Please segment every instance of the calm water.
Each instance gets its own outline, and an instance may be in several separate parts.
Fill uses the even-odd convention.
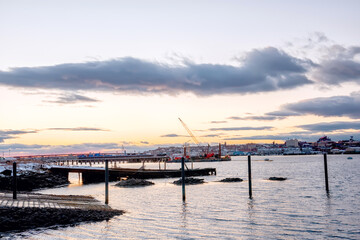
[[[10,238],[41,239],[227,239],[360,239],[360,155],[352,155],[353,159],[348,160],[346,155],[328,156],[330,196],[326,194],[324,184],[323,157],[319,156],[278,156],[268,157],[274,161],[268,162],[262,161],[265,157],[257,156],[253,157],[252,167],[253,181],[253,200],[248,199],[248,182],[232,183],[221,183],[215,182],[226,177],[240,177],[247,180],[247,164],[246,157],[233,157],[233,161],[220,163],[196,163],[193,167],[217,167],[217,176],[204,177],[206,184],[186,187],[187,198],[184,204],[181,199],[181,187],[170,183],[177,179],[160,179],[152,180],[156,185],[140,188],[125,189],[112,186],[116,183],[111,183],[110,190],[110,207],[125,210],[126,214],[114,218],[107,222],[93,223],[87,223],[76,226],[51,230],[38,230],[10,236]],[[72,194],[91,195],[100,200],[104,201],[104,184],[79,185],[75,174],[72,186],[64,188],[45,190],[40,192],[51,194]],[[280,182],[264,180],[272,176],[279,176],[288,177],[286,181]],[[179,168],[181,164],[173,163],[168,167]],[[159,167],[155,163],[152,167]]]

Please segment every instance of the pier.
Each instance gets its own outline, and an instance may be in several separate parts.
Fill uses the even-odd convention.
[[[71,157],[71,156],[63,158],[57,159],[59,158],[50,158],[46,161],[53,162],[57,165],[63,166],[64,165],[88,165],[92,166],[94,164],[104,164],[106,160],[107,162],[108,160],[110,164],[125,163],[135,163],[156,162],[154,163],[161,162],[167,162],[170,158],[166,156],[156,156],[136,155],[130,155],[126,156],[101,156],[97,157],[77,158]]]
[[[181,169],[164,170],[148,169],[114,168],[109,168],[109,181],[117,181],[121,178],[136,178],[143,179],[156,178],[160,178],[181,177]],[[98,167],[89,167],[73,166],[75,167],[67,166],[53,166],[50,170],[54,173],[59,174],[66,175],[70,172],[74,172],[81,173],[83,182],[84,183],[104,182],[105,178],[105,169]],[[199,176],[216,175],[216,168],[203,168],[199,169],[185,169],[186,176]]]

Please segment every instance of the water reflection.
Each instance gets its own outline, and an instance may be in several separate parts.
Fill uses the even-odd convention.
[[[126,210],[126,214],[112,219],[108,222],[85,223],[78,226],[27,234],[27,239],[137,239],[211,239],[327,239],[332,238],[355,239],[359,236],[360,202],[358,201],[360,194],[359,188],[360,178],[358,172],[360,168],[360,154],[355,161],[349,161],[340,156],[330,160],[332,181],[331,196],[326,194],[323,184],[323,175],[319,174],[320,169],[323,169],[322,156],[273,156],[274,162],[255,161],[253,165],[253,182],[256,187],[256,195],[253,199],[249,199],[247,183],[207,184],[189,187],[190,198],[185,202],[181,202],[181,188],[168,183],[174,181],[167,179],[154,179],[155,186],[143,188],[125,189],[117,188],[110,191],[111,206],[118,209]],[[217,167],[218,176],[204,176],[208,183],[227,177],[240,176],[247,176],[247,162],[244,157],[239,157],[239,161],[233,161],[221,163],[199,163],[199,167]],[[44,190],[41,192],[51,194],[90,195],[101,201],[104,199],[104,183],[86,185],[76,188],[61,188]],[[267,177],[281,174],[292,179],[281,183],[277,182],[263,181]],[[79,184],[78,174],[73,174],[72,184]],[[177,164],[169,164],[167,168],[179,168]]]
[[[255,201],[254,199],[249,199],[247,204],[248,206],[248,216],[250,222],[253,219],[255,211],[254,209]]]
[[[81,173],[69,173],[68,178],[68,179],[70,183],[68,186],[69,188],[74,187],[78,187],[83,185],[83,182]]]
[[[186,229],[187,225],[187,203],[185,202],[183,202],[181,208],[182,208],[181,215],[182,224],[181,227]]]

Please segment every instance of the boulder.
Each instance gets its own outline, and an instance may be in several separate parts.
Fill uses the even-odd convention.
[[[145,186],[154,185],[154,183],[152,182],[141,179],[126,179],[128,180],[123,180],[116,184],[115,185],[115,186],[122,187],[132,187]]]
[[[196,184],[201,184],[205,183],[204,180],[205,179],[193,178],[185,178],[185,184],[191,184],[189,185]],[[173,182],[173,184],[180,185],[182,185],[182,178],[181,178],[178,180]]]
[[[278,181],[283,181],[287,179],[288,178],[282,177],[271,177],[267,180]]]
[[[244,180],[240,178],[226,178],[219,181],[222,182],[241,182]]]
[[[5,175],[6,176],[11,176],[12,174],[12,170],[7,169],[1,172],[0,173],[1,174]]]

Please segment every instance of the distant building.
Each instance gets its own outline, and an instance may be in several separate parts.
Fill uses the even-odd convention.
[[[287,139],[285,143],[286,147],[299,147],[299,141],[296,139],[289,139],[288,141]]]

